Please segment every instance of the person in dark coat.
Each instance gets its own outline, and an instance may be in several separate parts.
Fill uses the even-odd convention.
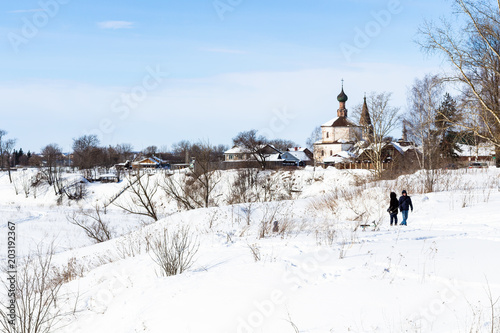
[[[411,207],[411,211],[413,211],[413,207],[411,199],[407,194],[406,190],[402,190],[402,195],[399,199],[399,209],[401,210],[403,221],[402,219],[401,225],[407,225],[408,212]]]
[[[397,213],[398,215],[399,202],[397,198],[397,196],[395,192],[391,192],[390,195],[390,204],[388,209],[386,210],[389,212],[390,216],[390,223],[391,227],[393,224],[393,222],[396,227],[398,223]]]

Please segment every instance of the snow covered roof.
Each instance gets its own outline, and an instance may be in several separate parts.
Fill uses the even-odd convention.
[[[354,141],[346,139],[339,139],[333,142],[334,143],[339,144],[354,143]]]
[[[324,164],[325,163],[341,163],[345,162],[345,159],[341,157],[337,156],[329,156],[323,159]]]
[[[419,148],[412,144],[406,145],[401,145],[400,143],[396,142],[391,142],[390,144],[397,150],[402,154],[409,150],[413,149],[417,149]]]
[[[306,151],[290,151],[283,153],[281,157],[284,160],[295,160],[302,161],[306,162],[311,160],[305,152]]]
[[[236,146],[224,152],[224,154],[238,154],[251,153],[253,152],[249,149],[244,147]],[[273,146],[269,144],[264,144],[266,145],[261,145],[259,150],[262,149],[266,149],[280,153],[280,151],[276,148]]]
[[[157,165],[167,163],[167,162],[155,156],[150,156],[152,157],[143,158],[137,161],[135,161],[131,164],[136,165]]]
[[[309,149],[305,147],[291,147],[293,148],[288,148],[287,151],[291,152],[295,151],[299,151],[303,152]]]
[[[353,153],[348,151],[341,151],[338,153],[334,154],[334,156],[337,156],[345,158],[355,158],[357,157],[356,154]]]
[[[420,150],[420,148],[412,144],[408,145],[401,145],[400,143],[396,142],[384,143],[374,144],[372,143],[365,147],[366,141],[359,141],[356,146],[356,153],[359,155],[363,154],[365,151],[372,150],[377,145],[383,144],[383,148],[385,148],[388,146],[393,146],[400,154],[404,154],[405,153],[409,150],[414,149]]]
[[[460,156],[464,157],[485,156],[494,156],[495,154],[495,147],[493,144],[481,143],[476,146],[474,145],[457,144],[461,151],[456,151],[457,155]]]
[[[357,155],[351,152],[347,151],[341,151],[331,156],[329,156],[323,159],[324,164],[325,163],[342,163],[356,158],[358,156]]]
[[[112,173],[108,173],[106,174],[102,174],[98,176],[101,178],[108,178],[117,177],[117,175]]]
[[[356,127],[360,126],[351,121],[346,117],[336,117],[321,125],[323,127],[351,127],[356,126]]]
[[[250,153],[252,152],[248,149],[243,147],[236,146],[224,152],[224,154],[235,154],[246,153]]]
[[[268,161],[282,161],[281,156],[281,154],[277,153],[275,154],[273,154],[265,155],[265,160]]]

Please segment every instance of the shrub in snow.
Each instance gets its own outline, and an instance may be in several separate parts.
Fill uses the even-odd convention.
[[[194,262],[194,258],[199,248],[199,244],[196,239],[191,235],[188,227],[184,227],[170,234],[166,228],[161,235],[155,236],[151,242],[152,259],[160,266],[162,275],[169,276],[180,274],[191,267]]]
[[[109,222],[104,220],[102,217],[102,212],[100,207],[96,205],[93,210],[89,209],[87,210],[81,209],[77,212],[73,212],[72,214],[67,216],[67,220],[72,224],[76,225],[84,230],[87,236],[97,243],[107,241],[113,238],[114,233],[110,226]]]
[[[35,254],[31,254],[18,265],[17,273],[15,281],[15,313],[14,326],[9,315],[10,310],[4,302],[0,307],[0,323],[1,331],[7,333],[46,333],[53,332],[58,320],[63,316],[57,308],[57,303],[61,298],[60,291],[63,281],[54,268],[52,264],[52,260],[54,253],[52,245],[46,250],[39,248]],[[8,292],[10,287],[8,279],[4,284]]]
[[[115,203],[113,204],[129,213],[138,215],[151,217],[154,221],[158,221],[159,218],[158,213],[158,209],[156,201],[156,197],[159,185],[155,177],[147,173],[142,173],[139,171],[131,177],[128,184],[127,189],[130,195],[128,198]]]

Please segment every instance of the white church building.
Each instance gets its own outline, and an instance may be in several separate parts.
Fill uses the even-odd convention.
[[[350,152],[354,146],[358,141],[367,139],[367,135],[363,129],[370,128],[371,124],[365,97],[364,101],[363,110],[361,116],[361,124],[357,124],[348,118],[348,111],[345,106],[348,98],[342,87],[341,93],[337,97],[339,104],[336,117],[321,125],[322,136],[320,140],[314,143],[314,159],[317,164],[329,163],[334,162],[340,158],[344,158],[355,157]]]

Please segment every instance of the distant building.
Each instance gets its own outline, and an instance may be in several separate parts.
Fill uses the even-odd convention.
[[[364,131],[362,126],[355,123],[348,118],[348,111],[345,106],[349,96],[345,94],[342,86],[341,93],[336,97],[339,103],[339,107],[337,111],[337,117],[334,118],[321,125],[322,139],[314,143],[314,162],[321,164],[325,163],[340,153],[352,150],[357,142],[363,138],[368,139],[370,132]],[[362,120],[370,129],[371,124],[365,97],[365,104],[363,108],[364,112],[366,106],[366,113],[362,113]]]
[[[248,149],[240,147],[234,147],[224,152],[226,162],[230,164],[234,164],[233,167],[237,165],[248,167],[259,167],[258,161],[262,158],[264,158],[269,167],[294,166],[303,166],[313,164],[313,153],[307,148],[298,147],[288,148],[286,152],[282,152],[273,146],[268,144],[263,146],[257,153],[254,153]]]
[[[142,158],[138,160],[131,163],[131,167],[134,169],[155,168],[168,168],[171,166],[168,162],[161,159],[155,156],[151,156],[151,157]]]
[[[290,148],[285,152],[281,156],[281,160],[283,161],[283,165],[296,166],[300,166],[311,165],[313,162],[313,153],[309,149],[305,148],[297,147],[293,147],[295,148]]]
[[[282,152],[277,149],[271,145],[268,144],[263,146],[259,149],[258,154],[253,152],[249,149],[242,147],[236,146],[224,152],[225,162],[255,161],[260,157],[255,155],[262,155],[267,161],[276,160],[280,159]]]
[[[458,144],[460,151],[456,151],[460,161],[465,162],[480,161],[485,162],[489,162],[492,166],[496,157],[495,154],[495,146],[490,143],[480,143],[476,145],[472,145]]]

